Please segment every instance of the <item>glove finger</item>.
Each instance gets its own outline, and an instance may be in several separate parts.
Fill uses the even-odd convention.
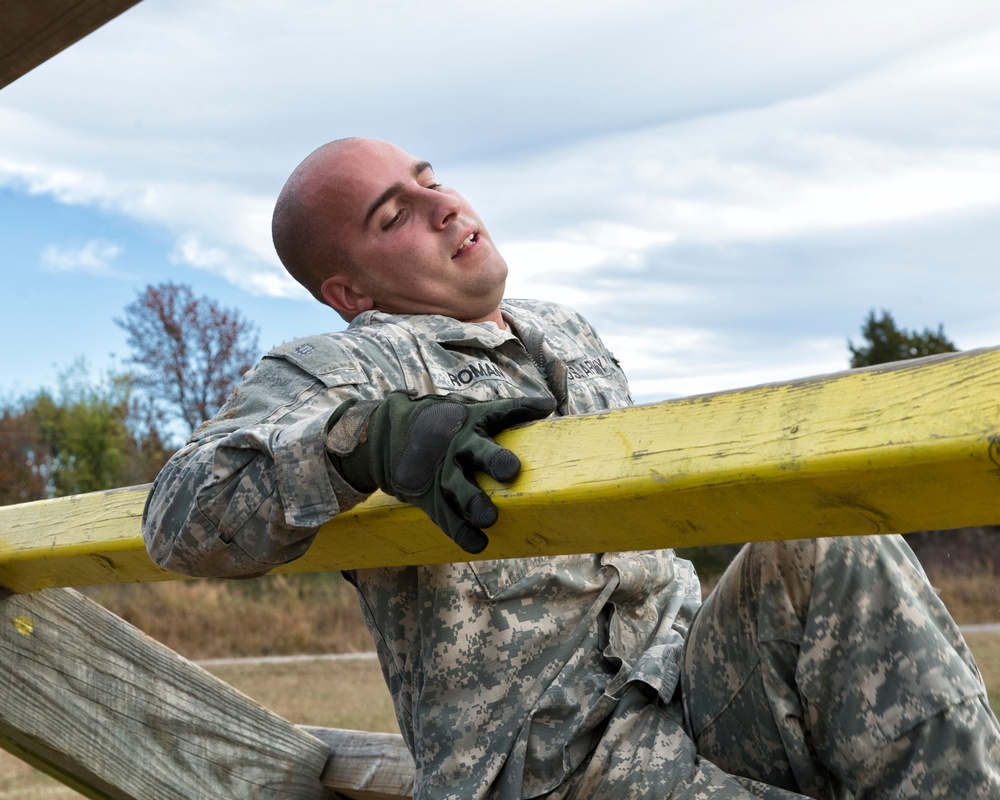
[[[456,544],[465,551],[471,554],[477,554],[482,552],[488,544],[488,537],[480,530],[467,523],[463,523],[452,537]]]
[[[512,481],[519,474],[521,467],[520,459],[510,450],[498,446],[497,450],[487,466],[483,471],[496,480],[505,483]]]
[[[471,553],[479,553],[488,545],[488,538],[480,529],[480,521],[487,521],[487,525],[495,523],[497,515],[496,509],[486,495],[475,486],[467,484],[463,487],[467,493],[471,487],[483,498],[477,502],[474,496],[462,503],[459,497],[449,489],[445,489],[438,497],[430,510],[425,509],[434,522],[465,551]],[[474,513],[468,521],[456,509],[465,508],[471,505],[475,506]],[[489,508],[481,506],[483,500]],[[492,508],[492,519],[489,509]]]
[[[468,521],[477,528],[486,528],[496,523],[498,511],[490,498],[480,487],[473,476],[473,464],[459,457],[460,467],[442,475],[440,506],[445,504],[451,513]]]
[[[481,553],[489,542],[486,534],[469,523],[459,511],[455,496],[450,492],[445,491],[431,499],[424,498],[430,502],[420,502],[418,506],[442,531],[460,547],[468,553]]]
[[[478,421],[477,426],[487,434],[492,436],[506,429],[520,424],[545,418],[555,411],[556,403],[554,399],[549,397],[522,397],[490,402],[488,406],[497,406],[485,412]]]
[[[521,462],[517,455],[510,450],[499,445],[490,438],[480,436],[465,442],[463,447],[454,455],[461,467],[465,476],[470,476],[476,471],[484,472],[495,480],[506,483],[512,481],[521,470]],[[466,477],[466,481],[472,481],[471,477]]]
[[[465,515],[470,524],[478,529],[487,528],[495,524],[499,515],[498,509],[489,497],[483,491],[473,496],[465,507]]]

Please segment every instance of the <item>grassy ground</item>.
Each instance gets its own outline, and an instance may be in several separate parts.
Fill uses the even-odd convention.
[[[337,572],[295,575],[273,575],[246,581],[205,580],[99,587],[84,590],[90,597],[170,648],[191,659],[291,654],[352,652],[371,649],[371,640],[362,623],[354,590]]]
[[[1000,634],[975,633],[966,635],[966,640],[975,657],[984,679],[994,713],[1000,716]]]
[[[341,661],[316,661],[301,663],[256,666],[250,665],[208,667],[211,672],[281,716],[297,724],[396,733],[398,729],[389,696],[376,659],[372,658]]]

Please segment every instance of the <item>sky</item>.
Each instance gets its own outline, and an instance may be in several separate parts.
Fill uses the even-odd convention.
[[[567,302],[593,321],[628,373],[637,402],[649,402],[843,370],[868,312],[886,310],[907,330],[939,327],[961,349],[1000,345],[1000,5],[994,0],[874,3],[869,0],[668,0],[642,1],[466,0],[146,0],[0,91],[0,267],[2,278],[0,400],[56,385],[57,376],[83,357],[95,374],[125,367],[129,351],[115,319],[148,284],[182,282],[258,324],[261,349],[344,325],[285,275],[269,241],[274,199],[291,170],[316,146],[343,135],[379,136],[432,163],[439,181],[460,190],[484,220],[511,269],[507,295]]]

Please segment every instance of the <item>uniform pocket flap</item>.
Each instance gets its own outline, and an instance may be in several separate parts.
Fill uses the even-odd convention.
[[[266,357],[284,359],[299,367],[329,387],[366,383],[368,379],[364,370],[354,355],[337,340],[328,336],[321,335],[298,340],[281,345],[270,352]]]

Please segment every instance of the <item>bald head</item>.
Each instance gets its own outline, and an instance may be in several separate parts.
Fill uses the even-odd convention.
[[[342,221],[335,203],[341,178],[338,166],[340,158],[363,141],[356,138],[345,138],[323,145],[306,157],[290,175],[277,199],[272,218],[272,239],[279,258],[290,275],[321,302],[326,303],[321,291],[322,283],[332,275],[353,272],[355,264],[339,242],[336,232]]]
[[[293,172],[277,199],[272,226],[275,249],[289,273],[319,299],[349,321],[370,310],[394,314],[439,314],[463,321],[491,321],[502,324],[500,309],[508,268],[474,210],[457,191],[438,182],[431,165],[390,143],[375,139],[342,139],[326,144],[309,155]]]

